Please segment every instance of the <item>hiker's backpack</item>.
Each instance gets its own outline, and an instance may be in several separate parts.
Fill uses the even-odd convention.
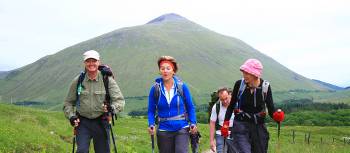
[[[215,91],[211,94],[211,101],[209,102],[208,111],[208,123],[210,123],[210,119],[212,111],[212,110],[215,104],[217,117],[219,116],[220,108],[221,108],[220,106],[220,102],[219,98],[218,93],[219,92]],[[219,125],[219,121],[217,118],[215,125],[215,130],[220,130],[221,126]],[[228,88],[228,92],[229,92],[233,89]]]
[[[184,94],[183,91],[183,82],[178,76],[174,76],[174,77],[177,81],[176,89],[177,93],[179,96],[177,98],[177,104],[178,114],[181,115],[179,114],[180,110],[180,97],[182,98],[184,103],[186,103],[186,99]],[[156,111],[158,107],[158,103],[160,99],[161,91],[161,87],[160,83],[156,82],[155,83],[153,86],[154,88],[154,94],[153,92],[154,98],[156,109]],[[185,114],[186,120],[187,118],[187,114],[186,104],[184,104]],[[157,125],[158,123],[158,115],[155,115],[156,117],[155,121]]]
[[[240,87],[238,92],[237,95],[237,102],[235,108],[236,108],[240,109],[241,105],[241,97],[246,87],[246,85],[243,77],[241,80],[241,82]],[[262,97],[264,104],[264,108],[263,108],[266,113],[266,99],[268,90],[270,83],[266,80],[264,80],[262,84]],[[256,101],[254,101],[254,107],[256,107]]]
[[[207,109],[208,115],[208,123],[210,123],[210,119],[213,106],[218,103],[219,103],[219,99],[217,91],[214,91],[211,95],[211,101],[209,102],[208,111]],[[220,110],[220,108],[219,106],[219,109],[216,109],[217,115]]]
[[[108,104],[110,104],[110,96],[108,88],[109,82],[108,77],[112,76],[114,80],[114,75],[111,68],[107,65],[103,64],[99,66],[98,69],[101,73],[103,77],[103,80],[106,93],[105,99]],[[77,99],[76,100],[76,105],[78,109],[80,106],[80,94],[82,90],[85,87],[82,84],[83,81],[85,77],[86,73],[85,71],[82,71],[79,76],[77,86],[76,95]]]

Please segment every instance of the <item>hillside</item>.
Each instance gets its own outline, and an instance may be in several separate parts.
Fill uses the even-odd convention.
[[[346,89],[332,84],[328,83],[318,80],[312,79],[314,81],[327,87],[332,90],[343,90]]]
[[[10,71],[0,71],[0,79],[4,79],[9,72]]]
[[[53,109],[61,109],[62,102],[68,89],[68,85],[77,74],[83,69],[82,58],[82,52],[92,49],[100,51],[103,63],[109,64],[117,75],[117,81],[125,97],[144,97],[148,95],[148,91],[158,73],[156,62],[157,58],[162,55],[169,55],[173,56],[177,59],[180,68],[178,73],[189,86],[194,97],[207,96],[218,87],[224,85],[233,85],[233,81],[242,77],[238,67],[248,58],[256,58],[261,60],[264,66],[263,78],[267,78],[273,86],[274,91],[286,91],[294,89],[313,90],[326,90],[327,88],[290,70],[242,41],[238,39],[222,35],[214,32],[193,22],[175,14],[169,14],[160,17],[144,25],[122,28],[74,45],[60,51],[55,54],[46,56],[33,63],[12,71],[3,79],[0,79],[0,95],[3,101],[9,102],[11,98],[15,101],[37,101],[49,106]]]

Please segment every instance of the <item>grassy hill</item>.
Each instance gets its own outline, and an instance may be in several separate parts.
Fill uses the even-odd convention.
[[[4,79],[9,72],[10,71],[0,71],[0,79]]]
[[[36,152],[58,153],[71,152],[72,146],[72,128],[64,117],[63,112],[55,112],[39,110],[23,107],[14,106],[10,105],[0,104],[0,153],[15,152],[38,153]],[[282,126],[281,131],[281,136],[279,142],[277,139],[277,130],[273,123],[269,128],[270,136],[269,152],[284,152],[289,153],[312,152],[329,152],[346,153],[350,148],[349,140],[344,141],[344,137],[350,137],[350,127],[341,127],[287,126]],[[146,153],[151,151],[151,145],[150,138],[146,131],[147,123],[147,119],[125,118],[117,119],[114,129],[116,136],[118,152],[123,153]],[[209,132],[208,125],[204,124],[200,124],[199,129],[202,135],[200,146],[201,152],[209,149]],[[304,135],[311,132],[310,145],[304,139]],[[295,132],[295,141],[293,145],[292,133],[293,129]]]
[[[328,83],[318,80],[314,79],[311,79],[314,81],[325,86],[326,86],[332,90],[343,90],[346,88],[341,87]]]
[[[242,77],[238,67],[248,58],[256,58],[262,61],[264,68],[263,78],[268,79],[273,86],[274,91],[287,91],[292,89],[315,90],[325,90],[327,88],[290,70],[242,41],[238,39],[219,34],[179,16],[177,19],[169,18],[169,20],[166,15],[160,20],[143,25],[119,29],[71,46],[52,55],[48,55],[33,63],[12,71],[0,80],[0,95],[3,101],[9,102],[12,98],[13,101],[34,101],[43,103],[43,107],[53,109],[61,108],[62,102],[68,89],[69,84],[76,75],[83,69],[82,58],[83,51],[94,49],[99,51],[102,58],[102,63],[109,64],[117,75],[117,80],[125,97],[138,97],[147,96],[149,91],[150,86],[154,83],[154,79],[158,74],[156,59],[162,55],[170,55],[175,57],[179,64],[179,75],[189,86],[193,95],[197,97],[204,96],[222,85],[233,85],[234,81]]]

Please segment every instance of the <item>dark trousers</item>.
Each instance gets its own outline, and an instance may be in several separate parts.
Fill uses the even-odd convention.
[[[267,153],[268,148],[269,134],[266,128],[265,124],[256,124],[252,122],[238,121],[235,120],[234,122],[232,134],[233,136],[233,144],[238,151],[240,153]]]
[[[101,117],[100,117],[96,119],[88,119],[83,117],[79,117],[80,121],[80,123],[77,129],[77,153],[88,153],[89,151],[89,147],[91,139],[93,139],[93,141],[95,153],[110,153],[109,130],[109,126],[106,120],[102,120]]]
[[[157,134],[157,142],[159,150],[159,153],[188,153],[189,137],[189,128],[185,128],[175,132],[163,131],[158,131]]]

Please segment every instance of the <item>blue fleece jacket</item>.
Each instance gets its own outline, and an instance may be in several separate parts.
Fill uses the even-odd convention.
[[[186,84],[184,82],[183,85],[183,91],[184,97],[181,97],[176,90],[177,90],[177,86],[178,80],[174,77],[173,77],[175,85],[174,96],[171,100],[170,104],[168,104],[166,99],[163,82],[162,78],[157,78],[155,82],[160,83],[161,87],[161,94],[159,94],[159,99],[156,111],[156,100],[154,96],[155,87],[153,86],[151,87],[149,95],[148,104],[148,122],[149,126],[154,126],[155,122],[155,112],[158,111],[158,116],[161,118],[167,118],[176,116],[180,114],[184,114],[185,110],[184,105],[186,105],[186,109],[188,117],[188,121],[184,120],[175,120],[163,121],[159,123],[159,130],[170,131],[177,131],[189,126],[189,121],[191,125],[192,124],[196,124],[195,106],[194,106],[190,92]],[[178,114],[177,98],[179,95],[180,99],[180,110]],[[185,98],[185,102],[184,100],[183,98]]]

